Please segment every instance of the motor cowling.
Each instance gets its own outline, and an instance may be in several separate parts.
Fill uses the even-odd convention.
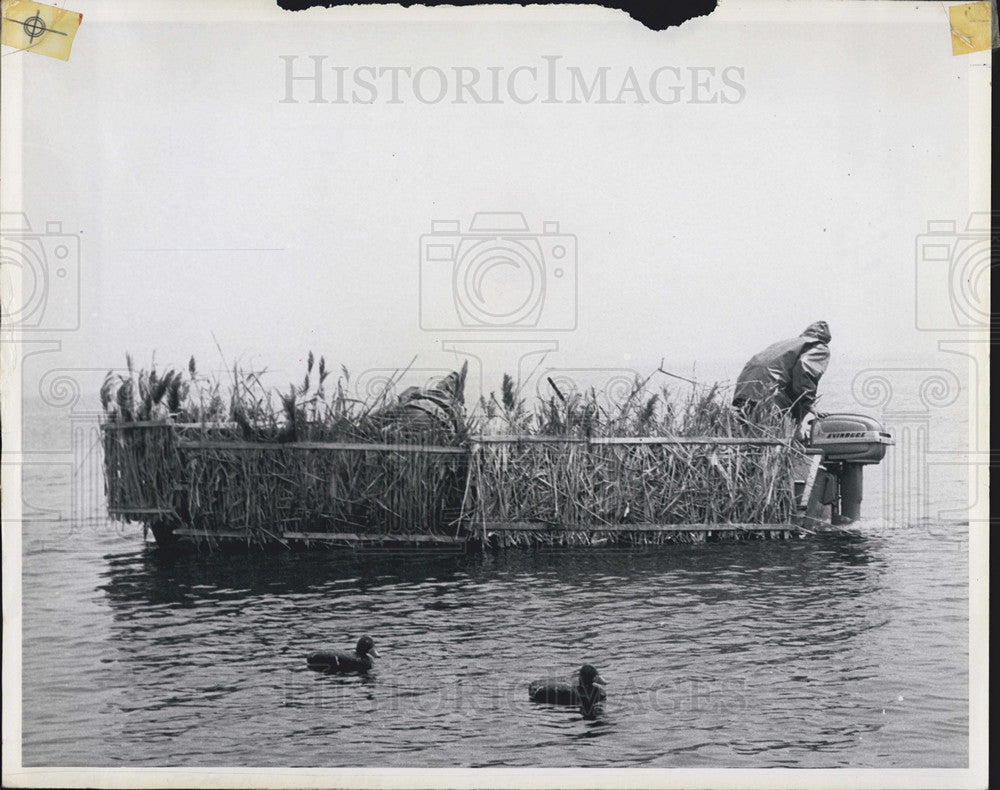
[[[885,456],[887,447],[894,444],[893,438],[878,421],[866,415],[843,413],[816,418],[810,425],[808,445],[814,451],[820,450],[823,468],[826,474],[824,484],[831,477],[836,481],[835,486],[828,486],[830,493],[822,497],[822,503],[831,505],[831,519],[834,524],[855,521],[860,517],[860,506],[863,496],[863,469],[865,465],[878,464]]]
[[[822,450],[824,461],[863,464],[877,464],[884,458],[887,446],[894,444],[891,434],[885,431],[878,421],[865,415],[845,413],[829,415],[815,419],[810,426],[809,446]]]

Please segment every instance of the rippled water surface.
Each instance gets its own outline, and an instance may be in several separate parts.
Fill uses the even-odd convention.
[[[920,543],[892,534],[788,541],[630,549],[516,551],[499,555],[409,559],[346,559],[330,553],[167,557],[135,536],[86,535],[87,541],[30,538],[25,552],[24,747],[25,764],[286,765],[404,764],[409,765],[964,766],[967,745],[966,596],[960,584],[966,545],[961,536]],[[608,684],[609,700],[594,721],[576,711],[529,703],[525,686],[535,676],[564,676],[585,660],[597,665]],[[364,631],[374,636],[382,656],[371,676],[338,678],[306,670],[305,652],[321,646],[348,647]]]
[[[330,552],[163,555],[133,527],[39,519],[23,529],[23,760],[26,765],[310,766],[397,765],[956,767],[968,764],[968,529],[963,523],[904,526],[866,520],[851,534],[779,541],[626,548],[512,551],[488,555],[358,556]],[[595,664],[607,682],[608,700],[594,720],[576,710],[529,703],[526,685],[538,676],[566,677],[584,661]],[[320,647],[349,648],[363,632],[372,635],[382,656],[370,677],[334,677],[308,671],[304,655]],[[35,506],[58,502],[67,488],[58,470],[25,470],[25,486]]]

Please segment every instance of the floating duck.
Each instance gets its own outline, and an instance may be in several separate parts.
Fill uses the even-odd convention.
[[[307,658],[307,663],[310,669],[335,673],[367,672],[373,665],[373,658],[380,657],[374,646],[373,640],[368,636],[364,636],[358,641],[354,654],[339,651],[323,650],[311,653]]]
[[[596,668],[586,663],[579,669],[577,686],[566,683],[535,681],[529,685],[529,696],[532,701],[592,708],[594,704],[606,698],[606,692],[596,684],[604,685],[605,681],[600,676]]]

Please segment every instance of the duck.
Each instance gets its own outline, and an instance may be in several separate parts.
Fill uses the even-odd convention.
[[[375,648],[373,640],[368,636],[362,636],[357,643],[354,654],[340,651],[326,650],[315,651],[307,656],[307,663],[310,669],[332,673],[351,673],[355,672],[364,673],[373,667],[373,658],[380,658],[379,654]]]
[[[589,664],[584,664],[580,669],[578,675],[578,681],[576,685],[540,680],[529,683],[529,696],[532,701],[563,705],[570,705],[591,708],[598,702],[603,701],[606,697],[606,692],[600,686],[606,684],[595,667]]]

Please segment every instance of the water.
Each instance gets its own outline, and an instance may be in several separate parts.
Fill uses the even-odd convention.
[[[53,520],[40,517],[23,528],[23,761],[25,765],[304,766],[381,765],[431,766],[886,767],[962,767],[968,763],[968,527],[960,521],[902,525],[869,518],[850,534],[780,541],[631,548],[511,551],[494,555],[350,556],[333,552],[163,555],[134,527],[115,527],[98,518]],[[596,665],[607,682],[608,702],[593,720],[576,710],[529,703],[526,685],[537,677],[566,677],[586,661]],[[306,652],[323,647],[349,648],[362,633],[371,633],[382,656],[370,677],[329,677],[306,669]],[[66,470],[50,465],[25,469],[25,498],[35,507],[66,511]],[[47,416],[25,427],[40,441],[66,427]],[[878,475],[868,474],[865,509],[878,511]]]

